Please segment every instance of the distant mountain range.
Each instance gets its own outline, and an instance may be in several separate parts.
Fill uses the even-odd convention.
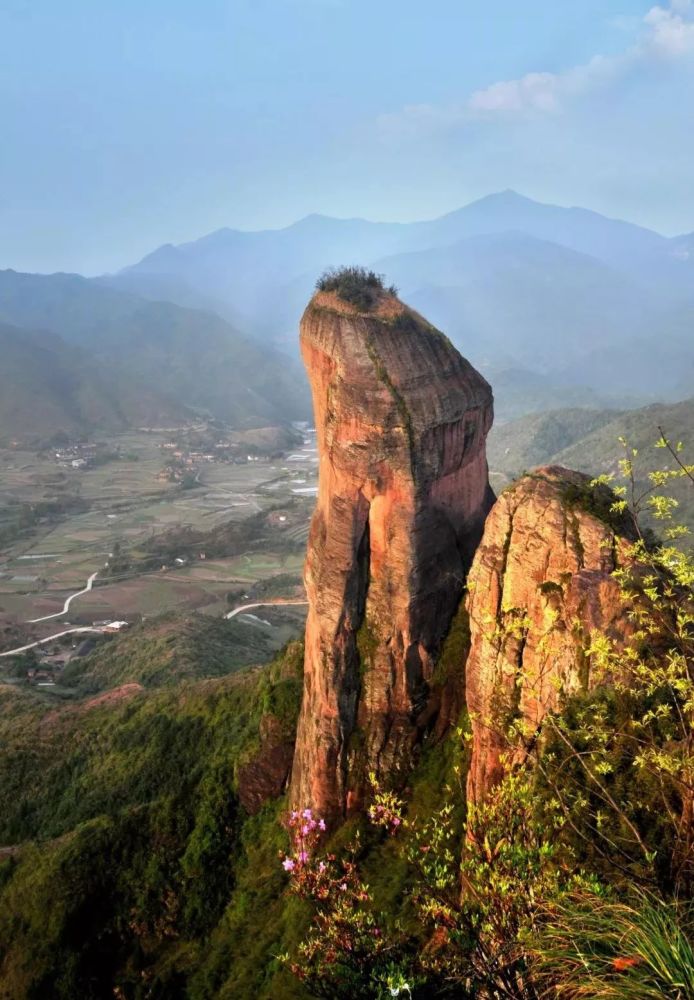
[[[45,276],[0,272],[0,322],[32,331],[25,350],[47,332],[62,338],[64,345],[52,344],[81,386],[59,421],[66,426],[95,419],[107,427],[151,413],[163,416],[203,409],[238,426],[254,426],[310,416],[308,394],[298,358],[298,321],[319,273],[329,267],[353,262],[372,267],[397,285],[403,298],[449,335],[465,356],[481,369],[495,388],[497,421],[564,406],[622,409],[688,397],[694,384],[694,234],[672,238],[586,210],[545,205],[506,190],[432,221],[398,224],[312,215],[284,229],[249,233],[224,228],[187,244],[163,246],[117,274],[90,279],[64,274]],[[48,350],[45,343],[25,381],[29,385]],[[82,401],[96,384],[98,404],[90,410]],[[43,382],[43,398],[54,413],[58,402]],[[19,354],[15,354],[15,380],[21,380]],[[79,360],[65,348],[82,350]]]
[[[238,427],[259,426],[309,417],[308,397],[301,367],[268,346],[254,343],[213,312],[187,308],[165,301],[154,301],[75,275],[59,274],[44,276],[9,271],[0,272],[0,402],[0,438],[36,438],[62,430],[68,434],[121,430],[128,426],[180,424],[197,412],[207,412]]]
[[[298,319],[320,270],[349,262],[372,266],[399,287],[401,296],[447,333],[466,356],[492,377],[509,369],[548,378],[552,396],[565,387],[617,404],[687,396],[694,377],[694,234],[671,239],[641,227],[582,209],[544,205],[509,190],[483,199],[433,221],[394,225],[312,215],[282,230],[252,232],[222,229],[191,243],[163,246],[108,280],[113,285],[157,298],[165,288],[171,300],[190,305],[192,295],[226,315],[255,337],[294,349]]]

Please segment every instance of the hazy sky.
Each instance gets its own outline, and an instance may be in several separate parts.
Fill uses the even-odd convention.
[[[222,226],[257,228],[283,226],[310,212],[403,221],[436,216],[492,191],[511,187],[533,197],[562,204],[580,204],[672,233],[694,230],[694,0],[662,0],[662,6],[636,0],[13,0],[0,0],[0,266],[24,270],[101,272],[128,264],[163,242],[181,242]]]

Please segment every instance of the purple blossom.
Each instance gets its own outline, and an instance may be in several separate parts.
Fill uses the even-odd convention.
[[[295,867],[295,863],[293,859],[286,857],[283,862],[282,865],[285,871],[293,871]]]

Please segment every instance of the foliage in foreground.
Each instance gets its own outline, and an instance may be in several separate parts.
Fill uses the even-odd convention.
[[[511,774],[482,805],[470,807],[465,825],[466,846],[461,856],[459,831],[452,804],[445,805],[434,814],[412,821],[405,818],[404,803],[391,792],[376,791],[369,819],[388,838],[404,834],[399,849],[414,878],[408,902],[415,918],[409,929],[379,909],[358,868],[359,844],[355,843],[342,856],[321,848],[321,838],[310,810],[292,814],[288,821],[293,844],[282,865],[289,872],[291,892],[314,903],[315,913],[311,931],[299,947],[297,957],[284,959],[315,997],[371,998],[404,992],[419,996],[474,995],[532,1000],[535,996],[522,937],[538,934],[541,917],[537,901],[559,898],[567,892],[598,890],[597,882],[582,874],[574,874],[559,837],[563,824],[557,802],[538,803],[528,774]]]

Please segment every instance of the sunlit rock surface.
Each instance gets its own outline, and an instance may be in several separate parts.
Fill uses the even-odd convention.
[[[372,311],[359,312],[331,293],[316,293],[301,322],[301,347],[312,389],[320,464],[319,493],[309,540],[305,577],[310,608],[307,623],[304,692],[293,768],[291,798],[294,806],[309,806],[334,819],[362,803],[367,772],[391,775],[407,765],[424,726],[432,723],[430,681],[438,652],[460,601],[466,574],[492,502],[484,443],[493,418],[491,387],[436,329],[385,291]]]

